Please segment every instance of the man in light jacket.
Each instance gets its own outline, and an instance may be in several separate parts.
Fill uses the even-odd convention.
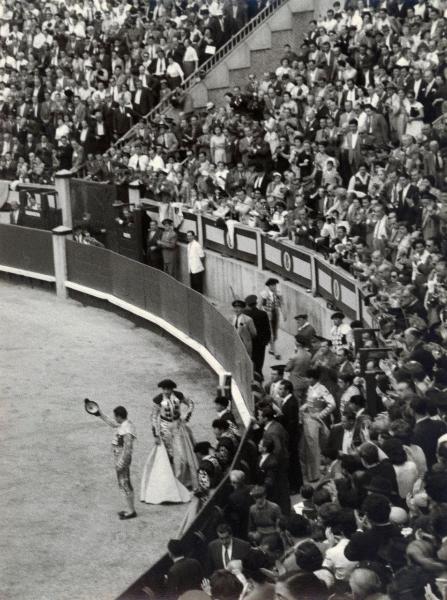
[[[203,293],[204,275],[205,268],[203,262],[205,255],[202,247],[197,240],[194,231],[187,231],[187,237],[188,244],[187,248],[188,266],[188,271],[190,275],[190,285],[192,289],[202,294]]]
[[[243,313],[243,310],[246,309],[246,303],[241,300],[237,299],[232,302],[232,306],[234,311],[234,315],[232,319],[232,323],[241,338],[242,341],[245,346],[250,357],[252,356],[253,340],[257,335],[257,331],[252,318]]]

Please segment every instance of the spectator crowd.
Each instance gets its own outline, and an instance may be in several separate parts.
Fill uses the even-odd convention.
[[[446,599],[447,479],[447,381],[446,358],[441,345],[425,344],[423,331],[409,327],[396,345],[387,348],[388,359],[378,360],[383,340],[379,331],[364,330],[358,322],[347,324],[342,313],[334,313],[330,339],[322,340],[307,321],[307,315],[297,315],[296,354],[285,364],[272,365],[270,378],[263,383],[258,376],[253,386],[255,417],[242,443],[228,397],[214,399],[218,418],[212,422],[215,442],[198,442],[194,448],[200,464],[193,516],[219,485],[219,510],[211,511],[207,529],[216,535],[208,544],[200,534],[192,544],[183,539],[172,539],[167,546],[172,563],[165,574],[164,597],[197,600],[277,599],[300,600],[442,600]],[[362,365],[362,351],[368,353]],[[373,390],[367,388],[372,376]]]
[[[444,0],[338,2],[317,21],[312,21],[300,47],[284,46],[284,55],[275,71],[249,75],[246,85],[228,91],[219,107],[209,102],[204,112],[195,111],[178,85],[264,5],[260,3],[195,3],[76,0],[38,4],[6,0],[0,10],[2,47],[0,57],[1,177],[47,183],[56,169],[77,169],[85,164],[86,177],[96,181],[141,180],[148,194],[164,202],[216,217],[224,228],[235,222],[260,229],[267,235],[313,248],[361,281],[376,328],[364,331],[360,322],[346,323],[343,313],[333,313],[330,339],[319,338],[305,313],[296,315],[295,353],[286,363],[273,365],[270,379],[263,382],[262,367],[266,346],[279,361],[276,339],[283,304],[274,278],[259,295],[235,301],[233,322],[255,363],[253,424],[242,444],[229,398],[216,398],[215,443],[197,442],[193,448],[199,464],[189,523],[229,472],[224,506],[220,507],[215,536],[198,561],[181,539],[171,539],[168,548],[172,563],[166,575],[165,591],[169,598],[228,600],[445,600],[447,596],[447,273],[447,118],[442,116],[447,95],[446,65],[447,6]],[[174,219],[165,218],[163,235],[152,224],[147,243],[152,257],[172,275],[176,239]],[[199,292],[203,283],[202,251],[189,231],[190,271]],[[173,89],[171,116],[138,121]],[[125,143],[108,148],[136,124],[135,130]]]
[[[210,102],[203,111],[173,109],[170,117],[157,115],[148,123],[140,121],[127,142],[103,155],[87,152],[86,171],[90,179],[104,181],[141,179],[148,196],[203,214],[212,215],[228,229],[235,221],[261,230],[267,235],[290,240],[323,253],[331,263],[348,271],[364,283],[371,311],[381,322],[400,307],[413,324],[417,315],[430,327],[444,319],[447,204],[447,119],[442,115],[447,97],[445,70],[446,27],[443,2],[394,4],[360,3],[341,5],[337,2],[319,21],[313,21],[300,47],[284,46],[284,55],[275,71],[249,75],[245,87],[235,87],[225,95],[219,107]]]
[[[0,9],[0,178],[35,183],[51,183],[56,170],[78,171],[90,154],[101,156],[108,148],[190,75],[194,73],[251,18],[264,7],[264,0],[256,0],[240,3],[235,0],[191,1],[156,0],[151,2],[119,0],[52,0],[44,2],[5,0]],[[180,90],[174,100],[180,106],[185,105],[185,95]]]

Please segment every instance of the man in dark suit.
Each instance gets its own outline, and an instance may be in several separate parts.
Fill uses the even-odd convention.
[[[138,118],[145,116],[149,111],[151,107],[151,101],[149,91],[147,88],[143,87],[142,81],[140,79],[136,79],[136,90],[132,98],[132,107],[135,114]]]
[[[233,33],[233,29],[232,20],[228,15],[224,16],[223,11],[219,9],[216,13],[215,16],[211,17],[209,27],[212,31],[213,37],[216,41],[216,45],[218,48],[225,44],[230,38]]]
[[[414,92],[416,101],[422,102],[424,98],[426,83],[422,76],[422,72],[421,69],[414,69],[412,77],[408,81],[406,85],[406,92]]]
[[[255,372],[258,372],[261,376],[265,357],[265,350],[271,338],[271,332],[269,319],[266,312],[257,308],[257,299],[256,295],[249,295],[245,300],[247,307],[244,311],[244,313],[252,318],[256,328],[257,334],[252,343],[252,358]]]
[[[391,200],[394,211],[395,210],[398,221],[412,222],[409,218],[409,209],[418,204],[420,195],[419,190],[416,185],[412,184],[409,179],[405,174],[400,174],[398,182],[398,186],[393,190]]]
[[[282,380],[278,390],[278,394],[281,399],[281,415],[278,419],[288,434],[288,453],[289,457],[288,468],[288,475],[290,491],[292,494],[298,492],[302,483],[300,464],[298,456],[299,434],[299,425],[298,421],[299,409],[299,403],[297,399],[293,394],[293,385],[291,381],[286,380]],[[266,437],[270,434],[267,430]]]
[[[225,509],[226,518],[236,536],[242,538],[246,538],[248,533],[248,523],[249,511],[254,501],[250,493],[250,488],[246,483],[246,477],[244,472],[239,470],[232,470],[230,473],[230,482],[234,489],[229,495]]]
[[[306,346],[310,349],[312,348],[312,344],[315,339],[316,333],[315,329],[308,321],[308,315],[303,313],[304,314],[299,314],[294,317],[296,321],[297,328],[297,332],[295,337],[299,336],[300,339],[306,342]]]
[[[271,182],[271,177],[264,169],[259,163],[255,168],[255,176],[253,182],[252,188],[253,192],[256,191],[260,191],[262,197],[265,197],[266,192],[268,184]]]
[[[113,132],[117,139],[121,137],[132,127],[132,118],[129,111],[126,107],[124,98],[120,98],[119,102],[119,106],[113,112]]]
[[[167,589],[169,593],[169,598],[173,599],[178,597],[189,590],[200,590],[203,577],[203,573],[201,565],[196,559],[184,557],[184,544],[181,540],[175,539],[171,539],[168,543],[168,551],[173,564],[170,568],[166,576]]]
[[[389,520],[391,508],[388,498],[380,494],[372,493],[366,497],[362,505],[362,512],[366,515],[364,530],[356,531],[350,538],[349,542],[344,550],[344,554],[347,559],[354,562],[363,561],[372,561],[377,560],[380,549],[386,547],[392,538],[401,538],[400,530],[395,524],[391,524]]]
[[[95,112],[95,116],[91,123],[91,152],[94,154],[102,154],[106,151],[110,144],[110,136],[109,134],[110,130],[107,125],[104,119],[103,113],[99,110]]]
[[[209,543],[208,548],[209,572],[211,573],[217,570],[227,568],[229,562],[233,560],[243,560],[250,550],[250,545],[249,543],[234,537],[230,526],[224,522],[217,526],[217,534],[218,538]]]
[[[274,445],[274,453],[285,469],[288,469],[289,457],[289,443],[288,434],[285,428],[279,421],[275,419],[275,412],[271,405],[267,405],[262,407],[258,412],[258,422],[263,428],[264,437],[273,439]]]
[[[234,35],[244,26],[247,21],[247,11],[244,3],[237,0],[231,0],[230,4],[226,6],[225,13],[228,18],[231,25],[231,35]]]
[[[447,426],[444,421],[431,418],[428,412],[428,403],[426,399],[415,396],[410,402],[410,406],[414,414],[416,423],[415,424],[412,442],[421,447],[424,452],[426,459],[428,468],[431,469],[437,459],[436,457],[437,443],[439,437],[447,432]]]
[[[59,161],[59,166],[61,170],[67,170],[71,169],[72,165],[72,161],[73,149],[72,145],[69,143],[67,137],[63,136],[60,140],[59,146],[57,148],[57,157]]]
[[[428,123],[432,123],[439,113],[438,106],[441,102],[438,89],[438,85],[434,76],[434,73],[430,70],[426,70],[424,73],[425,88],[421,99],[424,109],[424,122]]]
[[[337,423],[331,427],[329,437],[325,446],[322,450],[323,454],[331,460],[335,460],[344,454],[349,454],[351,449],[358,445],[359,439],[355,439],[356,435],[355,427],[356,423],[356,415],[354,411],[348,409],[343,413],[341,423]]]
[[[161,231],[158,227],[158,223],[153,219],[149,224],[149,228],[147,233],[146,248],[146,261],[148,265],[154,268],[161,270],[163,269],[163,262],[162,251],[157,242],[161,240]]]
[[[398,494],[398,489],[396,475],[393,465],[386,459],[381,461],[379,460],[378,449],[376,445],[369,442],[364,442],[359,449],[359,455],[365,471],[362,475],[362,485],[365,486],[375,477],[382,477],[387,480],[388,480],[392,487],[392,492]]]

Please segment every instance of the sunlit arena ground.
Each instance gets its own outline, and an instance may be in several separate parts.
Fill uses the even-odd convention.
[[[86,396],[98,401],[104,412],[111,414],[115,405],[124,405],[138,430],[132,468],[132,478],[138,496],[142,468],[153,443],[150,427],[151,399],[157,392],[156,382],[167,376],[175,380],[183,392],[192,397],[197,406],[190,425],[197,440],[212,439],[210,422],[214,417],[212,400],[216,384],[216,377],[201,361],[168,337],[141,327],[109,311],[85,306],[72,300],[63,302],[49,292],[3,281],[0,285],[0,362],[1,366],[0,443],[0,600],[109,600],[117,596],[164,552],[167,540],[177,532],[187,505],[151,506],[137,502],[138,519],[120,522],[116,512],[124,508],[123,499],[118,491],[111,452],[112,428],[84,411],[83,400]]]

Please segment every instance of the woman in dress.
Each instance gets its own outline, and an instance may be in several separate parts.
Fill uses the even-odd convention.
[[[216,126],[214,129],[214,134],[210,138],[210,144],[211,162],[216,165],[220,162],[226,164],[226,139],[224,135],[220,126]]]
[[[175,477],[187,487],[195,487],[197,483],[197,472],[198,464],[193,449],[192,435],[185,425],[191,417],[194,407],[192,400],[185,397],[183,393],[176,390],[176,382],[166,378],[157,385],[163,391],[153,399],[152,426],[153,433],[157,444],[163,443],[166,449],[173,468]],[[182,404],[187,408],[186,415],[182,415]]]

